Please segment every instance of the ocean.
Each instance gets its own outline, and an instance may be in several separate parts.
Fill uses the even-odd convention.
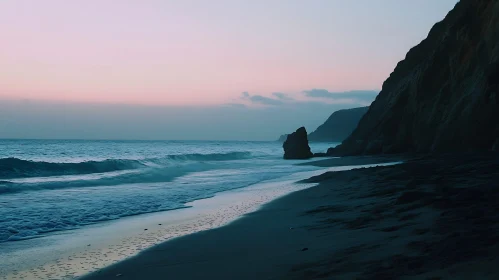
[[[319,169],[312,166],[296,165],[299,161],[282,160],[283,151],[280,142],[195,141],[134,141],[44,140],[0,140],[0,243],[42,237],[57,232],[81,228],[89,225],[130,216],[189,207],[187,203],[197,200],[212,197],[217,193],[249,186],[287,176],[294,173]],[[323,152],[338,143],[311,143],[312,152]]]

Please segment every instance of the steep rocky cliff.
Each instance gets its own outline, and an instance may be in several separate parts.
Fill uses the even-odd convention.
[[[325,123],[318,127],[314,132],[310,133],[308,137],[309,141],[318,142],[341,142],[347,138],[357,126],[359,122],[362,117],[367,111],[369,107],[359,107],[361,108],[356,108],[340,110],[333,113],[325,122]]]
[[[499,0],[461,0],[448,14],[444,20],[434,25],[427,38],[408,52],[404,60],[400,61],[390,76],[383,84],[382,90],[354,131],[340,146],[329,151],[331,155],[388,153],[411,152],[435,152],[499,150]]]

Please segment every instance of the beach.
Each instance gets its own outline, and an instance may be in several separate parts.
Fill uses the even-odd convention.
[[[289,193],[311,187],[317,183],[304,184],[295,182],[330,171],[348,170],[373,163],[388,164],[394,159],[373,160],[358,158],[352,160],[331,158],[327,160],[315,159],[303,161],[284,161],[278,143],[230,143],[233,150],[225,153],[212,153],[228,149],[215,143],[167,142],[156,142],[92,141],[23,141],[22,145],[31,145],[34,150],[32,160],[4,159],[19,162],[18,167],[12,170],[17,177],[24,174],[25,178],[9,179],[0,198],[3,227],[0,231],[5,238],[0,247],[0,279],[12,280],[23,279],[74,279],[132,257],[145,250],[167,241],[190,234],[220,227],[232,222],[244,215],[258,210],[260,206]],[[127,170],[93,174],[66,174],[70,172],[90,172],[103,168],[121,168],[124,163]],[[153,148],[162,153],[161,157],[145,155],[144,159],[137,160],[141,150]],[[52,153],[41,158],[36,152],[41,145],[55,145]],[[61,156],[62,150],[74,159],[80,156],[93,157],[93,161],[72,162]],[[40,177],[41,173],[60,172],[58,176]],[[95,156],[81,147],[94,147]],[[180,175],[170,181],[162,176]],[[191,149],[197,149],[205,154],[192,154]],[[184,155],[167,155],[175,150]],[[148,214],[148,209],[157,210]],[[103,156],[113,160],[102,160]],[[31,169],[33,163],[37,169]]]
[[[0,6],[3,74],[0,78],[0,280],[150,280],[235,279],[434,280],[499,280],[499,60],[499,0],[375,1],[124,1],[119,4],[109,1],[29,1],[6,0]]]
[[[267,204],[258,210],[222,227],[177,238],[146,250],[131,258],[81,278],[85,280],[116,279],[498,279],[499,274],[493,263],[497,262],[499,234],[497,230],[499,193],[497,186],[499,158],[497,154],[460,154],[425,157],[392,166],[368,168],[339,172],[330,172],[308,179],[303,183],[319,183],[315,186],[292,193]]]

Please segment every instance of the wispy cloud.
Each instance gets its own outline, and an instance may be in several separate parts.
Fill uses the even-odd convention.
[[[325,89],[312,89],[294,93],[274,92],[266,96],[262,95],[252,94],[246,91],[241,93],[239,100],[243,100],[245,104],[251,107],[251,105],[268,107],[285,106],[301,106],[310,103],[342,104],[356,106],[365,106],[370,104],[376,97],[379,91],[373,90],[356,90],[340,92],[332,92]]]
[[[283,99],[276,99],[259,95],[252,95],[247,92],[243,92],[241,97],[245,100],[249,101],[254,104],[264,105],[271,106],[276,106],[283,105],[284,103]]]
[[[368,90],[356,90],[340,92],[331,92],[325,89],[312,89],[303,91],[304,95],[310,98],[330,99],[339,100],[351,100],[354,102],[369,103],[373,101],[376,97],[380,91]]]
[[[244,104],[238,103],[226,103],[221,105],[227,107],[240,108],[244,108],[248,107]]]
[[[292,101],[295,99],[291,97],[288,94],[280,92],[273,92],[272,95],[278,99],[280,100],[287,101]]]

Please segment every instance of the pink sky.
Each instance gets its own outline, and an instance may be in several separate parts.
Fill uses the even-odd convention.
[[[424,38],[432,25],[443,17],[454,4],[456,0],[386,1],[334,1],[262,1],[161,1],[157,0],[135,1],[88,0],[84,1],[40,0],[2,0],[0,6],[0,98],[167,105],[202,105],[228,103],[238,98],[243,91],[265,95],[275,92],[297,94],[306,89],[322,88],[334,91],[361,89],[380,89],[382,83],[409,48]]]

